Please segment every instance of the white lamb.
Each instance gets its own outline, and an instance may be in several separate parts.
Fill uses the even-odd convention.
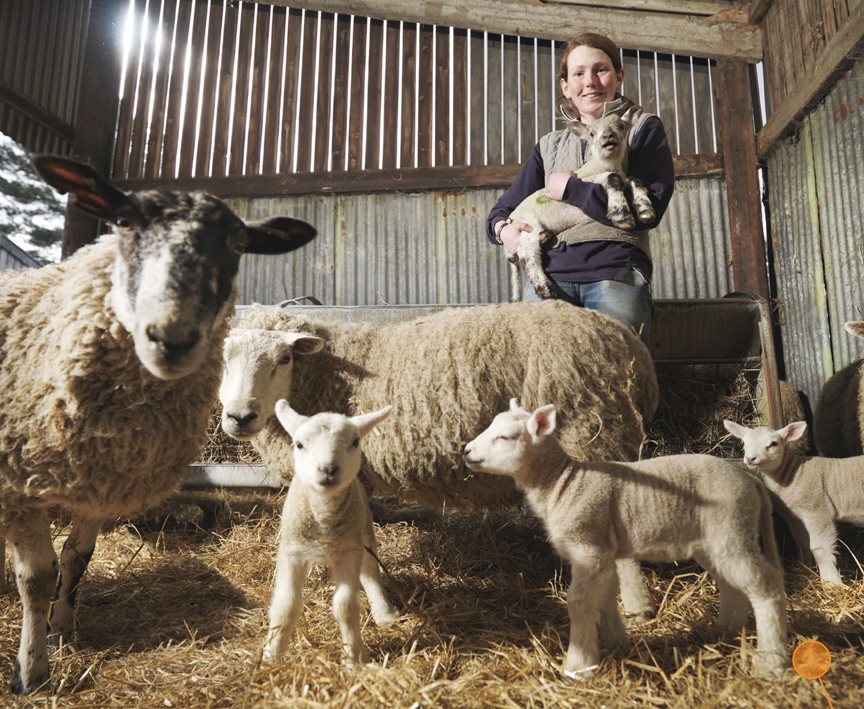
[[[790,525],[798,543],[810,549],[818,567],[821,579],[830,583],[843,584],[834,558],[837,536],[836,521],[842,521],[864,526],[864,456],[845,458],[806,457],[792,444],[804,434],[807,424],[803,421],[796,421],[778,430],[763,426],[749,428],[726,419],[723,424],[729,432],[744,443],[744,461],[747,466],[762,473],[766,487],[780,500],[783,517],[791,517],[800,527]],[[801,527],[806,535],[802,540]]]
[[[714,576],[720,593],[719,626],[735,631],[746,622],[748,600],[754,611],[758,638],[757,666],[760,671],[778,673],[784,668],[786,653],[786,627],[783,577],[771,526],[771,507],[766,489],[757,479],[731,464],[710,456],[692,454],[663,457],[631,463],[585,463],[571,459],[552,435],[556,428],[555,405],[546,405],[529,414],[512,398],[509,411],[497,415],[489,427],[464,448],[465,462],[472,470],[512,477],[524,492],[533,511],[543,520],[553,547],[571,564],[572,578],[566,599],[571,624],[569,646],[562,670],[573,679],[592,675],[600,659],[598,639],[609,648],[627,639],[616,601],[614,560],[624,558],[665,561],[693,558]]]
[[[320,413],[308,418],[297,413],[284,400],[278,400],[275,409],[277,419],[293,439],[294,475],[282,511],[274,588],[269,613],[269,629],[263,656],[264,661],[271,662],[285,651],[302,609],[302,592],[305,579],[313,563],[324,563],[329,566],[335,586],[332,609],[351,662],[368,662],[369,656],[361,637],[358,591],[361,583],[369,600],[374,621],[379,625],[390,622],[399,616],[399,611],[387,600],[375,554],[376,542],[366,494],[357,477],[361,461],[360,440],[390,414],[391,406],[361,416],[349,417],[334,413]]]
[[[655,220],[656,214],[645,185],[640,180],[627,176],[627,165],[629,153],[628,136],[631,127],[642,113],[641,106],[631,106],[623,115],[611,114],[600,118],[590,125],[573,120],[569,128],[586,143],[585,163],[572,174],[583,180],[603,185],[607,194],[607,217],[614,226],[628,231],[636,227],[636,220],[649,224]],[[533,230],[521,232],[519,245],[515,257],[509,258],[514,265],[513,294],[521,293],[521,282],[518,278],[519,266],[523,269],[539,297],[546,299],[555,297],[553,284],[542,268],[542,250],[553,245],[558,236],[586,217],[580,209],[565,202],[547,197],[544,188],[525,198],[510,215],[512,221],[528,223]],[[628,200],[628,192],[636,213],[635,220]]]
[[[53,635],[71,636],[77,587],[88,563],[101,521],[138,512],[161,501],[175,488],[202,445],[222,370],[222,345],[233,309],[236,274],[242,252],[277,253],[296,249],[314,236],[314,229],[301,222],[280,217],[246,225],[223,202],[208,194],[152,191],[123,194],[88,166],[60,158],[40,157],[33,161],[38,171],[55,189],[72,194],[80,208],[114,225],[116,230],[58,265],[0,274],[0,535],[8,538],[23,609],[22,631],[12,689],[16,693],[35,691],[48,677],[47,626]],[[48,509],[60,507],[74,520],[59,562],[53,548]]]

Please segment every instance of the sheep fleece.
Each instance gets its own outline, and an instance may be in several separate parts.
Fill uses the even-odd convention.
[[[173,490],[200,449],[221,373],[221,348],[228,322],[219,325],[204,364],[195,372],[171,383],[155,378],[141,366],[135,354],[132,337],[113,315],[109,294],[118,238],[111,234],[82,249],[64,263],[27,271],[3,273],[0,277],[0,530],[29,508],[57,505],[82,518],[98,520],[134,513],[161,500]]]
[[[864,397],[861,385],[864,363],[860,360],[856,360],[833,375],[824,385],[821,391],[814,416],[813,435],[819,454],[826,457],[850,457],[864,454],[862,447],[862,430],[864,430]]]
[[[453,308],[405,322],[382,324],[325,324],[262,305],[252,309],[237,327],[310,332],[328,340],[322,353],[295,358],[291,392],[284,393],[294,409],[308,416],[326,409],[352,415],[394,405],[394,416],[364,440],[364,476],[379,493],[398,491],[423,501],[484,505],[508,502],[515,492],[511,480],[471,474],[461,459],[464,444],[481,432],[514,395],[528,408],[554,402],[558,408],[560,441],[570,456],[588,460],[632,460],[637,458],[644,433],[643,423],[655,413],[659,393],[651,355],[636,335],[614,321],[589,310],[554,300]],[[273,417],[252,443],[270,470],[290,478],[290,440]]]

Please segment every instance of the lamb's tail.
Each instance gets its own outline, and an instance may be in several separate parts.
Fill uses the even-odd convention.
[[[775,538],[772,517],[772,506],[769,494],[764,484],[758,481],[758,488],[760,496],[760,532],[762,539],[763,551],[768,558],[776,567],[781,567],[781,561]]]

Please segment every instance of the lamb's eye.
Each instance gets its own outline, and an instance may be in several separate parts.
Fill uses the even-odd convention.
[[[283,355],[277,362],[277,366],[282,366],[290,364],[292,361],[292,355],[290,352]]]
[[[589,131],[589,135],[592,139],[595,135],[595,131],[591,130],[593,131]]]
[[[116,226],[123,228],[127,228],[131,226],[130,220],[124,217],[118,217],[115,221]]]
[[[509,441],[514,439],[516,437],[512,436],[498,435],[500,436],[497,436],[492,440],[497,441]]]
[[[303,450],[304,448],[303,444],[301,442],[297,441],[294,444],[295,448],[298,450]]]
[[[773,442],[773,441],[769,443],[767,447],[770,448],[774,448],[778,446],[777,442]]]
[[[351,445],[354,449],[355,448],[359,447],[360,442],[360,438],[359,437],[355,437],[352,441]]]

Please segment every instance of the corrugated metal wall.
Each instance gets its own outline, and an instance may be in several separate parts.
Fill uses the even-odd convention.
[[[809,396],[814,405],[824,379],[861,355],[861,343],[843,330],[844,321],[864,318],[864,149],[864,60],[859,60],[819,107],[803,121],[798,139],[778,145],[769,157],[768,174],[772,231],[787,378]]]
[[[5,236],[0,233],[0,271],[11,270],[21,270],[33,267],[38,267],[43,264],[26,252]]]
[[[480,303],[506,301],[509,296],[509,271],[500,249],[489,246],[484,234],[486,216],[499,195],[499,190],[475,190],[457,193],[435,192],[405,194],[341,195],[228,200],[242,217],[254,219],[277,213],[305,219],[318,228],[319,237],[299,252],[276,257],[244,256],[239,279],[240,303],[273,303],[309,294],[330,305]],[[675,194],[661,226],[652,233],[652,252],[655,268],[652,291],[655,298],[721,297],[732,289],[725,183],[718,178],[686,178],[677,181]]]

